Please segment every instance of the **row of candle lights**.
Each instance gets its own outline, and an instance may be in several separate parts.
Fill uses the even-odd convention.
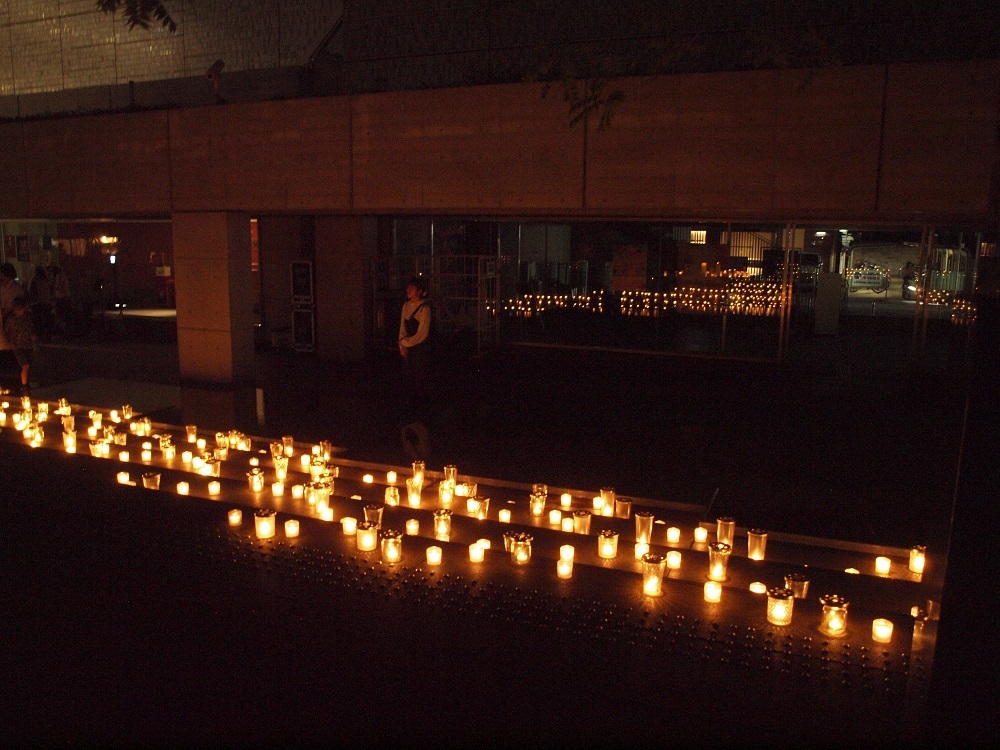
[[[649,511],[636,511],[636,557],[643,563],[643,591],[650,596],[661,596],[664,568],[680,568],[682,554],[674,549],[664,555],[648,552],[655,518]],[[402,557],[402,533],[380,529],[382,506],[371,504],[365,507],[366,520],[360,523],[349,517],[342,519],[344,534],[356,534],[358,550],[373,551],[381,540],[383,559],[393,565]],[[292,487],[294,497],[308,493],[311,505],[317,505],[322,518],[333,520],[328,504],[332,483],[328,463],[333,447],[323,442],[301,457],[302,466],[314,481]],[[719,602],[735,531],[734,518],[717,518],[716,542],[708,545],[709,569],[704,598],[709,602]],[[449,504],[457,496],[466,496],[468,513],[477,518],[487,518],[489,498],[478,498],[475,483],[457,483],[457,467],[446,465],[438,494],[442,504]],[[768,594],[768,621],[776,625],[789,625],[795,596],[793,576],[789,576],[785,588],[766,589],[762,584],[751,584],[751,591]],[[219,462],[226,459],[228,449],[250,450],[250,439],[233,431],[216,434],[215,463],[200,462],[187,450],[181,455],[184,464],[216,477]],[[565,492],[559,497],[560,508],[547,511],[550,525],[588,535],[592,515],[589,511],[575,510],[571,518],[564,518],[561,511],[572,508],[572,496]],[[846,627],[846,602],[834,595],[822,597],[824,615],[821,630],[835,636]],[[42,402],[36,405],[36,419],[31,419],[31,400],[25,399],[23,412],[15,416],[15,427],[24,430],[34,446],[41,440],[42,431],[37,422],[47,420],[49,404]],[[595,511],[602,515],[628,518],[632,501],[616,497],[613,488],[603,488],[593,500]],[[531,535],[505,533],[505,545],[515,565],[525,565],[531,558]],[[276,474],[283,481],[295,445],[290,435],[270,444]],[[418,507],[425,478],[424,462],[413,462],[413,475],[406,480],[408,503]],[[598,556],[606,560],[617,556],[618,532],[603,529],[598,536]],[[753,528],[747,532],[749,559],[764,560],[767,533]],[[274,511],[262,510],[255,513],[255,527],[258,538],[271,538],[275,533]],[[75,452],[75,434],[71,410],[61,401],[57,412],[63,416],[64,442],[67,452]],[[547,486],[535,484],[529,497],[529,513],[539,517],[546,513]],[[562,545],[557,563],[557,577],[570,579],[575,551],[572,545]],[[442,508],[434,512],[435,536],[448,539],[451,510]],[[264,474],[253,457],[247,477],[251,491],[258,493],[264,490]],[[892,622],[880,619],[873,622],[873,638],[882,643],[891,638]],[[482,562],[491,543],[482,538],[469,546],[469,561]],[[920,545],[910,551],[909,570],[922,574],[926,550]],[[387,472],[386,505],[398,504],[397,472]],[[160,473],[146,471],[142,476],[144,488],[159,489]],[[439,565],[444,551],[433,545],[425,550],[428,565]],[[149,435],[148,418],[130,423],[130,431],[138,435]],[[204,450],[207,442],[197,436],[197,426],[187,425],[186,438]],[[158,436],[164,456],[172,458],[176,453],[169,436]],[[300,524],[295,518],[285,521],[286,537],[297,538]],[[881,556],[876,559],[876,573],[888,576],[891,560]],[[708,530],[699,525],[694,531],[695,542],[706,543]],[[680,541],[680,528],[669,527],[666,540],[672,544]],[[208,485],[209,496],[219,496],[222,486],[215,480]],[[419,522],[415,518],[407,522],[407,534],[418,534]],[[232,510],[228,519],[235,525],[242,523],[242,511]],[[143,443],[142,461],[151,461],[151,443]],[[103,422],[99,412],[91,411],[92,430]],[[178,482],[177,494],[189,494],[190,484]],[[510,509],[500,509],[498,520],[510,522]],[[281,480],[271,485],[275,496],[284,493]],[[128,472],[119,472],[118,481],[132,485]],[[0,410],[0,424],[6,423],[6,402]],[[362,482],[374,483],[374,476],[366,473]],[[122,421],[115,411],[109,417],[113,423]],[[119,460],[128,461],[128,451],[121,451]],[[125,406],[121,414],[131,416],[131,409]]]

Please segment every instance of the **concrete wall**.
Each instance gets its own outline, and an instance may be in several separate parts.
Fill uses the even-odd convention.
[[[320,98],[0,124],[0,218],[46,218],[167,215],[176,211],[231,211],[372,214],[445,214],[565,217],[647,217],[676,220],[990,222],[996,217],[1000,61],[651,77],[621,81],[628,95],[607,132],[568,127],[565,102],[543,95],[540,84],[524,84]]]
[[[316,256],[315,261],[317,351],[320,356],[329,359],[348,361],[362,361],[365,353],[365,307],[364,260],[365,256],[364,235],[364,220],[359,217],[343,217],[321,216],[316,218],[315,229]]]

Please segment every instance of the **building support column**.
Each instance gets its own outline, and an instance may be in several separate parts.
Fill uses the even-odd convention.
[[[172,215],[179,369],[182,383],[238,386],[254,385],[254,367],[253,294],[252,282],[249,215],[237,212],[185,212]]]
[[[321,358],[347,362],[363,362],[365,355],[366,333],[365,304],[371,293],[365,270],[366,244],[374,246],[376,222],[357,217],[317,216],[315,226],[315,259],[317,352]]]

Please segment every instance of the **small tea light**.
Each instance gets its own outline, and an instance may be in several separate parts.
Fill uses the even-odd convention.
[[[511,519],[511,511],[508,509],[500,509],[498,512],[498,520],[502,523],[510,523]]]
[[[823,633],[832,637],[841,637],[846,634],[846,627],[849,602],[838,594],[822,595],[819,600],[822,607],[821,619],[819,629]]]
[[[891,568],[891,558],[880,556],[875,559],[875,569],[877,574],[882,575],[888,575]]]
[[[574,522],[572,517],[564,516],[561,520],[560,527],[563,532],[572,533],[574,530]]]
[[[442,548],[438,546],[429,546],[426,550],[426,560],[428,565],[435,566],[440,565],[442,560],[443,552]]]
[[[87,428],[87,434],[90,439],[94,439],[97,438],[98,430],[95,426],[92,425]]]
[[[751,529],[747,531],[748,553],[748,558],[755,561],[761,561],[765,559],[765,555],[767,538],[767,533],[759,529]]]
[[[384,494],[384,501],[386,506],[395,507],[399,505],[399,491],[397,487],[393,486],[386,486]]]
[[[448,536],[451,531],[451,525],[452,511],[448,509],[438,509],[433,512],[434,532],[436,536]]]
[[[128,462],[130,459],[130,455],[128,451],[120,451],[118,457],[121,462]]]
[[[170,444],[165,446],[162,449],[161,448],[164,460],[172,461],[176,458],[176,454],[177,450],[175,445]]]
[[[558,509],[553,509],[549,511],[548,518],[550,524],[554,526],[558,526],[561,524],[562,516],[562,512]]]
[[[438,490],[439,500],[442,505],[447,506],[451,505],[455,495],[454,485],[446,481],[442,481],[438,486]]]
[[[669,527],[666,532],[666,536],[668,544],[676,544],[680,542],[680,536],[681,532],[678,527]]]
[[[924,570],[926,557],[926,547],[919,545],[913,547],[910,551],[908,569],[912,572],[918,574],[922,574]]]
[[[872,639],[878,643],[890,643],[893,631],[893,624],[890,620],[882,618],[873,619],[872,628]]]
[[[207,443],[205,438],[198,438],[195,443],[196,447],[199,451],[204,451],[206,447]]]
[[[707,581],[704,585],[704,601],[711,603],[719,603],[721,600],[722,588],[721,584],[715,581]]]
[[[141,444],[141,449],[144,450],[151,450],[152,448],[152,443],[149,441],[143,441]]]
[[[562,579],[568,579],[572,578],[574,561],[571,559],[560,559],[556,561],[557,578]]]
[[[455,486],[454,492],[454,496],[459,497],[467,497],[470,495],[469,486],[467,483],[460,483]]]
[[[567,509],[571,508],[572,504],[572,498],[571,494],[567,493],[562,493],[560,496],[560,501],[559,501],[561,509]]]
[[[109,413],[109,419],[113,422],[117,423],[121,421],[119,414],[117,409],[112,409]]]
[[[539,493],[537,494],[529,495],[529,511],[532,516],[542,516],[545,511],[545,507],[547,496]]]
[[[618,533],[612,530],[602,530],[598,537],[598,553],[600,558],[607,559],[612,559],[617,556]]]
[[[605,504],[601,511],[601,515],[605,517],[613,517],[615,513],[614,514],[615,508],[611,505]]]
[[[402,550],[402,540],[403,536],[400,532],[393,530],[386,529],[382,532],[381,547],[381,552],[383,561],[391,565],[400,561]]]
[[[857,568],[849,567],[850,568],[846,568],[844,572],[848,574],[858,575],[860,572]]]
[[[376,549],[377,543],[377,525],[364,521],[357,524],[356,529],[356,541],[357,549],[361,551],[372,551]]]
[[[695,543],[704,543],[707,541],[708,533],[706,528],[699,526],[694,529],[693,535]]]
[[[293,499],[302,499],[304,496],[304,486],[300,484],[293,484],[291,490],[291,492]]]
[[[510,554],[512,563],[519,566],[528,564],[531,557],[531,543],[533,539],[532,535],[525,533],[518,533],[511,538]]]
[[[634,555],[636,559],[641,560],[643,556],[649,552],[649,544],[645,542],[636,542],[634,546]]]
[[[303,469],[308,470],[312,462],[312,457],[309,453],[304,453],[300,455],[300,464]],[[286,455],[290,457],[292,454],[286,448]]]
[[[479,563],[484,561],[485,557],[485,549],[477,542],[469,545],[469,558],[471,562]]]
[[[414,535],[414,536],[419,534],[419,519],[408,519],[405,524],[406,535]]]
[[[64,448],[67,453],[75,453],[77,446],[77,437],[75,432],[63,432],[63,440]]]
[[[176,486],[176,493],[179,495],[189,495],[190,490],[190,486],[188,482],[184,481],[179,481]]]
[[[786,626],[791,624],[794,604],[794,596],[792,590],[787,588],[772,588],[767,591],[767,621],[771,624],[778,626]]]
[[[371,474],[364,474],[362,478],[363,483],[368,484],[374,483],[374,476]]]
[[[197,425],[185,425],[186,440],[190,443],[195,443],[197,440]]]
[[[386,474],[386,480],[388,484],[392,485],[396,483],[398,475],[396,471],[388,471]]]
[[[119,484],[129,484],[130,480],[130,476],[129,472],[123,472],[118,472],[117,476],[117,480]]]
[[[485,538],[481,538],[476,541],[476,543],[485,550],[489,550],[491,547],[491,541]]]
[[[421,485],[418,483],[411,477],[406,480],[408,504],[412,507],[420,507]]]
[[[603,498],[599,496],[594,496],[592,499],[592,504],[593,510],[599,514],[605,506],[605,502]]]
[[[221,486],[220,482],[216,481],[212,481],[208,483],[208,491],[209,495],[214,496],[218,496],[221,492]]]
[[[478,513],[480,504],[478,498],[471,497],[466,499],[466,509],[468,513],[474,515]]]
[[[334,519],[334,513],[333,509],[328,506],[319,509],[319,515],[321,519],[326,522],[332,522]]]
[[[284,524],[285,535],[289,538],[294,538],[299,536],[300,527],[298,519],[287,519]]]
[[[344,535],[352,535],[356,534],[358,521],[355,517],[346,516],[341,519],[342,529]]]
[[[666,559],[663,555],[652,553],[646,553],[641,556],[643,575],[643,593],[647,596],[662,596],[662,584]]]
[[[279,497],[284,495],[284,482],[278,481],[271,484],[272,497]]]
[[[762,582],[756,581],[749,584],[749,592],[756,594],[763,594],[767,592],[767,586]]]
[[[251,471],[247,473],[247,477],[249,489],[253,492],[262,492],[265,484],[263,471],[259,467],[255,467]]]
[[[717,581],[724,581],[727,577],[727,569],[728,563],[731,553],[731,545],[716,542],[709,545],[709,569],[708,576],[710,580]]]
[[[268,509],[260,509],[255,512],[254,518],[256,538],[265,539],[272,538],[276,532],[276,526],[275,511]]]
[[[193,451],[182,451],[181,456],[182,462],[186,465],[192,464],[193,458]]]
[[[681,552],[674,550],[667,552],[666,559],[666,565],[668,569],[675,570],[681,568],[682,556]]]
[[[237,526],[241,525],[242,521],[242,511],[238,509],[233,509],[228,512],[228,521],[231,526]]]
[[[575,554],[575,548],[571,545],[561,545],[559,549],[559,559],[564,560],[568,560],[573,561]]]

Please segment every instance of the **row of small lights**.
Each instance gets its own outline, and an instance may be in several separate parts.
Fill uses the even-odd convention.
[[[536,483],[528,499],[531,516],[547,516],[551,527],[567,532],[589,534],[592,515],[629,518],[632,501],[617,497],[613,488],[603,488],[592,500],[593,510],[572,510],[573,498],[568,492],[560,495],[558,508],[547,509],[548,487]],[[334,521],[329,499],[339,470],[330,464],[332,446],[325,441],[300,455],[301,470],[309,474],[311,482],[291,485],[292,498],[306,500],[323,521]],[[451,503],[464,496],[469,516],[486,520],[490,498],[479,497],[476,483],[458,482],[456,466],[444,466],[444,478],[438,485],[438,500],[442,507],[434,510],[434,537],[447,542],[451,531]],[[347,515],[340,520],[344,535],[355,535],[358,551],[375,551],[380,541],[383,560],[392,565],[402,558],[402,533],[381,528],[382,504],[365,504],[363,522]],[[663,555],[649,551],[655,517],[649,511],[636,511],[635,557],[642,562],[644,595],[661,596],[665,569],[680,569],[682,553],[673,549]],[[704,588],[705,602],[719,603],[735,535],[735,519],[725,517],[717,519],[716,541],[707,545],[710,568]],[[795,598],[805,598],[809,580],[800,574],[788,574],[783,587],[769,588],[757,581],[750,585],[750,592],[767,595],[767,619],[772,625],[790,625]],[[235,430],[215,433],[216,445],[210,453],[181,452],[184,466],[203,476],[220,476],[220,463],[228,458],[229,450],[251,451],[251,439]],[[41,446],[49,408],[47,401],[34,404],[25,396],[21,410],[8,416],[9,401],[0,403],[0,428],[9,420],[33,447]],[[117,444],[126,444],[127,433],[117,431],[115,426],[132,418],[130,406],[109,412],[110,425],[103,425],[103,412],[89,411],[92,456],[110,458],[111,433]],[[819,597],[823,607],[820,630],[830,636],[846,635],[847,601],[838,595]],[[283,496],[289,461],[295,450],[292,436],[284,436],[281,441],[271,441],[270,449],[276,481],[271,484],[272,496]],[[531,534],[504,533],[504,545],[514,565],[525,565],[531,560]],[[426,465],[418,460],[412,464],[412,476],[405,480],[407,504],[420,508]],[[56,412],[62,419],[65,452],[76,453],[75,419],[66,400],[61,398]],[[276,532],[276,510],[260,509],[255,512],[255,534],[260,539],[272,538]],[[618,556],[618,532],[605,529],[597,535],[599,558],[612,560]],[[764,560],[768,533],[752,528],[747,533],[749,560]],[[258,456],[250,456],[247,477],[250,490],[259,494],[265,490],[265,477]],[[560,579],[572,578],[575,547],[562,544],[555,571]],[[397,471],[386,473],[385,506],[400,505]],[[893,622],[880,617],[873,621],[872,636],[877,643],[890,642]],[[925,567],[926,547],[916,546],[910,550],[908,570],[921,576]],[[469,561],[480,564],[491,545],[489,539],[480,539],[469,546]],[[170,435],[158,435],[160,452],[167,461],[178,455]],[[204,452],[209,447],[194,425],[186,425],[186,440]],[[150,420],[142,418],[128,422],[130,434],[150,436]],[[433,544],[425,549],[426,561],[429,566],[441,565],[444,549]],[[160,490],[160,473],[149,471],[142,474],[142,485],[148,489]],[[876,574],[885,577],[891,573],[891,558],[878,556],[874,565]],[[299,535],[299,520],[287,518],[283,528],[288,539]],[[700,525],[692,531],[695,543],[706,544],[709,531]],[[680,543],[681,529],[673,526],[666,530],[667,544]],[[145,463],[152,461],[152,441],[142,443],[141,459]],[[242,525],[242,510],[233,509],[227,514],[230,525]],[[221,495],[221,483],[214,479],[207,484],[209,497]],[[419,520],[406,521],[406,535],[419,535]],[[512,510],[503,507],[496,516],[501,523],[511,523]],[[179,481],[175,489],[180,496],[190,494],[190,482]],[[128,471],[117,475],[118,483],[136,485]],[[130,462],[130,453],[124,449],[117,454],[120,461]],[[374,484],[374,474],[363,475],[364,484]],[[859,570],[850,567],[844,572],[858,574]],[[919,616],[918,607],[911,614]]]

